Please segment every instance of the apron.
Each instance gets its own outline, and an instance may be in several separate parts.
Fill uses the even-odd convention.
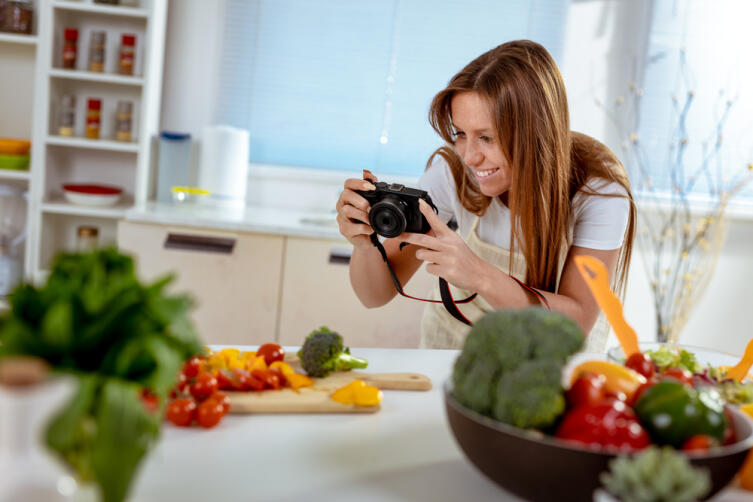
[[[462,349],[467,335],[471,328],[453,317],[441,303],[428,303],[422,316],[420,348]],[[513,254],[512,268],[510,270],[510,251],[484,242],[478,237],[477,230],[480,219],[477,215],[465,240],[470,249],[482,259],[521,281],[525,281],[526,265],[524,256],[519,251]],[[583,351],[599,353],[605,352],[609,328],[603,313],[600,313],[594,326],[586,338]],[[486,313],[495,310],[488,302],[479,295],[471,303],[456,305],[468,320],[474,323]],[[456,287],[448,283],[453,298],[465,298],[474,293]],[[566,248],[559,256],[557,287],[567,255]],[[431,292],[429,298],[434,299],[441,299],[438,283]]]

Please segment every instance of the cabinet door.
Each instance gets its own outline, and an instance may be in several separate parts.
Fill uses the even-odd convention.
[[[275,340],[283,244],[283,237],[275,236],[226,232],[120,221],[118,228],[118,244],[121,249],[134,255],[140,276],[149,281],[170,271],[177,275],[172,291],[190,293],[198,302],[192,315],[201,338],[206,344],[259,344]]]
[[[325,325],[343,335],[347,345],[359,347],[418,347],[420,335],[420,322],[425,303],[398,296],[382,308],[368,309],[362,305],[351,288],[347,260],[338,260],[338,256],[348,255],[353,247],[346,241],[323,240],[288,237],[286,246],[282,286],[281,314],[279,327],[280,341],[283,345],[300,345],[308,333],[320,326]],[[405,288],[406,292],[424,298],[437,279],[426,273],[422,266]]]

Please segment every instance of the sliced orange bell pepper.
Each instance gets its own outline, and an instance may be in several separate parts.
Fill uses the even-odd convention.
[[[605,384],[605,389],[612,394],[624,393],[628,401],[640,386],[646,382],[646,378],[642,375],[633,370],[622,365],[610,361],[600,360],[592,360],[583,362],[574,368],[571,375],[571,385],[582,373],[591,373],[603,375],[606,379]]]
[[[346,405],[350,405],[354,404],[358,406],[376,406],[381,402],[383,395],[381,391],[376,387],[367,384],[362,380],[358,379],[345,386],[338,389],[332,394],[331,398],[336,401]]]
[[[749,453],[742,467],[738,472],[739,481],[742,488],[749,491],[753,491],[753,453]],[[752,418],[753,418],[753,404],[748,404],[740,407],[741,412],[742,411]]]

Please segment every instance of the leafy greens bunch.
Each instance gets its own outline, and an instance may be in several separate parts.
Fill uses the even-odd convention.
[[[136,277],[132,259],[114,249],[104,249],[85,254],[62,254],[57,257],[46,285],[39,289],[29,284],[20,285],[12,294],[10,311],[0,319],[0,357],[20,355],[36,356],[48,361],[55,371],[74,375],[78,380],[78,389],[71,401],[53,418],[46,432],[46,443],[65,460],[82,481],[93,481],[99,484],[104,502],[120,502],[125,498],[132,478],[139,464],[158,436],[162,414],[148,411],[140,399],[142,391],[149,388],[163,403],[184,360],[203,350],[187,313],[193,304],[187,296],[169,296],[164,290],[173,277],[167,277],[149,285],[142,285]]]

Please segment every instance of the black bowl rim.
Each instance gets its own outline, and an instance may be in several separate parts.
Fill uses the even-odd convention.
[[[732,354],[732,353],[708,347],[678,343],[661,342],[644,340],[638,340],[639,347],[642,344],[654,344],[658,346],[678,347],[682,349],[689,350],[695,354],[695,351],[702,351],[713,352],[718,354],[735,358],[741,359],[741,355]],[[614,345],[607,349],[605,353],[609,359],[610,353],[616,350],[620,352],[624,358],[624,352],[620,345]]]
[[[449,378],[443,385],[445,401],[457,411],[478,424],[491,428],[503,433],[525,440],[531,440],[535,442],[565,450],[590,453],[611,458],[618,455],[628,455],[639,454],[642,450],[605,449],[599,447],[593,447],[580,443],[567,441],[550,436],[538,431],[523,429],[498,421],[480,414],[466,407],[457,401],[452,395],[452,382]],[[719,446],[707,452],[685,452],[681,450],[676,450],[690,459],[714,459],[728,456],[749,450],[753,447],[753,419],[735,406],[729,406],[731,412],[749,423],[751,432],[748,437],[729,445]]]

